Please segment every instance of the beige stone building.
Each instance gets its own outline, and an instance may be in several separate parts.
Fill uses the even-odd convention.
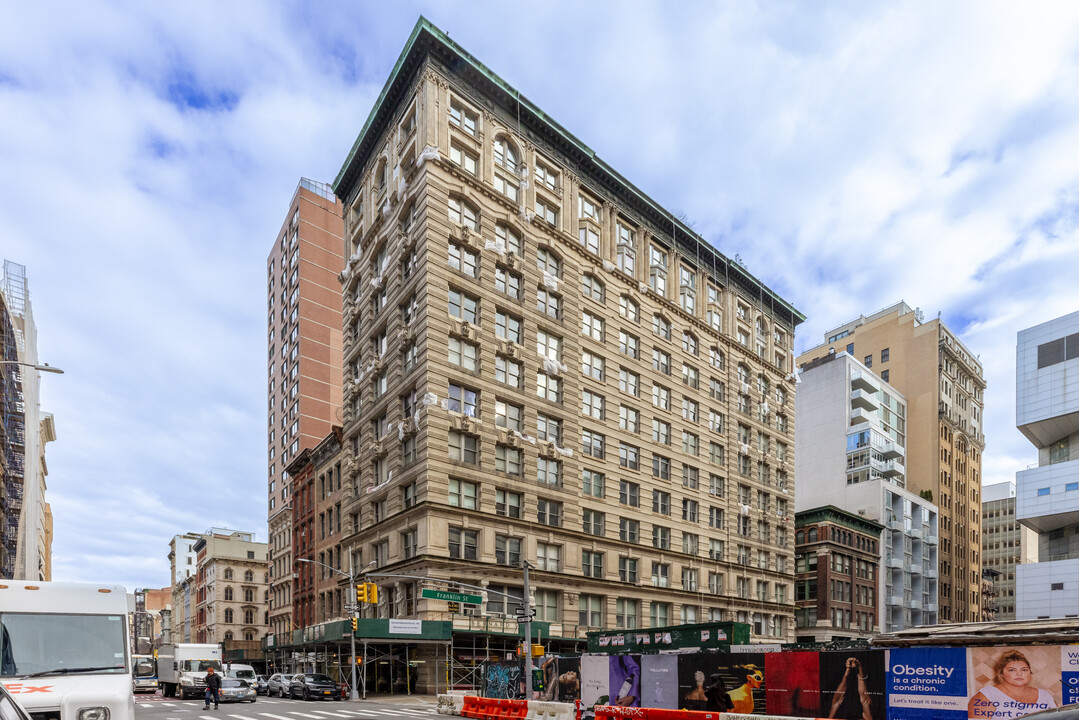
[[[258,641],[266,634],[268,601],[267,544],[255,541],[252,533],[211,528],[192,544],[196,556],[196,568],[191,622],[191,642],[223,642],[233,640]]]
[[[983,566],[999,573],[993,584],[997,593],[995,620],[1016,620],[1016,565],[1038,562],[1038,537],[1034,530],[1020,523],[1016,517],[1016,483],[1007,481],[983,487],[982,509],[983,521]]]
[[[939,506],[939,622],[975,622],[981,619],[981,458],[985,443],[982,427],[984,376],[980,361],[939,318],[924,322],[920,313],[901,302],[872,315],[862,316],[825,334],[825,343],[805,351],[797,360],[799,366],[830,353],[846,350],[906,396],[908,405],[907,424],[906,489],[926,497]]]
[[[346,208],[346,270],[343,275],[345,528],[355,565],[398,575],[451,579],[488,588],[486,615],[511,614],[522,593],[522,560],[531,563],[535,607],[551,642],[576,639],[596,628],[637,628],[722,619],[750,623],[756,641],[793,640],[793,333],[803,318],[793,307],[663,209],[436,28],[421,20],[334,185]],[[447,603],[420,598],[420,582],[393,577],[380,582],[380,604],[365,615],[447,620]],[[456,615],[453,636],[470,633],[468,616]]]

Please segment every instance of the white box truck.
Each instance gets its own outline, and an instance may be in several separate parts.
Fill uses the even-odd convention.
[[[222,673],[221,650],[218,644],[198,643],[179,643],[162,646],[158,652],[158,677],[163,696],[168,697],[180,696],[183,700],[192,697],[203,698],[206,686],[205,677],[208,668],[213,667],[216,673]]]
[[[0,584],[0,680],[30,714],[66,720],[134,720],[126,589],[118,585],[105,586],[77,583],[2,580]]]

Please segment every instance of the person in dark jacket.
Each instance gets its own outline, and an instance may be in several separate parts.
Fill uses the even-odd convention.
[[[706,710],[711,711],[726,712],[733,709],[734,705],[721,675],[717,673],[711,675],[707,686],[704,690],[706,701]]]
[[[219,697],[221,685],[221,677],[215,673],[213,666],[207,668],[207,673],[205,677],[206,686],[204,710],[208,710],[211,698],[213,699],[214,709],[219,709]]]

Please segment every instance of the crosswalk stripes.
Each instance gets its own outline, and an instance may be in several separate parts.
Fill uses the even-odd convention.
[[[317,715],[296,711],[285,711],[289,713],[288,714],[297,716],[311,720],[321,720],[321,718]]]
[[[238,720],[255,720],[257,719],[247,716],[235,714],[232,714],[228,717],[235,718]]]
[[[334,712],[317,710],[313,712],[319,715],[333,717],[349,717],[346,715],[338,712]]]

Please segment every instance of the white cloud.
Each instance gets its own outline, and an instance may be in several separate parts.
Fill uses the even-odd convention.
[[[355,5],[232,3],[185,7],[157,4],[86,2],[8,7],[0,39],[0,234],[3,256],[28,265],[43,358],[69,371],[44,381],[44,408],[56,413],[59,441],[49,448],[49,485],[56,516],[57,578],[122,580],[144,587],[167,584],[167,541],[173,534],[224,524],[265,535],[264,262],[300,175],[330,181],[340,167],[420,11],[671,211],[683,211],[702,233],[809,315],[797,344],[816,344],[826,328],[902,299],[942,316],[986,364],[987,380],[985,480],[1005,480],[1035,455],[1014,427],[1014,343],[1016,330],[1079,308],[1072,275],[1079,264],[1079,168],[1073,158],[1079,139],[1079,5],[897,2],[887,6],[708,3],[569,3],[511,9],[500,3]]]

